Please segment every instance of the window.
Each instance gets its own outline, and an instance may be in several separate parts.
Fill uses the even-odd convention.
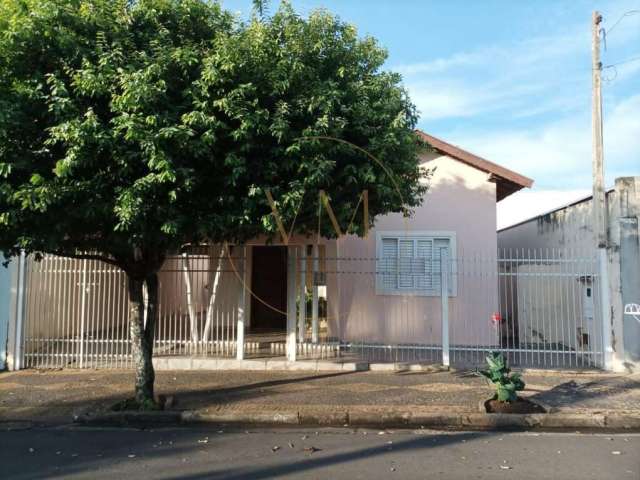
[[[377,261],[376,294],[409,294],[429,296],[441,296],[441,253],[445,250],[451,259],[455,250],[455,233],[449,232],[377,232]],[[448,286],[450,296],[456,296],[455,275],[451,275],[456,269],[451,267]],[[455,268],[455,261],[450,265]]]

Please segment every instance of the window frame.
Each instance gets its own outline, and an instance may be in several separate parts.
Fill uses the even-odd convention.
[[[449,291],[449,297],[457,297],[457,263],[455,260],[457,257],[456,231],[376,231],[376,295],[406,295],[430,297],[441,297],[441,291],[432,289],[402,288],[398,287],[390,288],[383,285],[383,276],[380,265],[383,258],[383,239],[393,239],[399,242],[401,240],[430,240],[434,242],[439,239],[445,239],[449,241],[449,258],[454,261],[450,262]],[[415,247],[414,249],[414,259],[415,257]]]

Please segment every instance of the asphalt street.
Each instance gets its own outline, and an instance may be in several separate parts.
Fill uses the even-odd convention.
[[[640,434],[535,433],[457,432],[446,433],[421,430],[384,431],[343,429],[229,430],[213,428],[189,429],[172,428],[149,430],[60,427],[36,428],[14,424],[4,426],[0,432],[0,479],[60,478],[193,479],[249,479],[284,478],[325,479],[411,479],[415,478],[456,479],[640,479]]]

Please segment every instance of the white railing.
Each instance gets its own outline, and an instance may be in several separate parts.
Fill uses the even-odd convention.
[[[270,356],[304,359],[353,359],[374,362],[415,362],[462,366],[481,365],[488,350],[504,351],[513,365],[547,368],[586,368],[603,366],[603,343],[598,264],[592,256],[572,250],[501,251],[490,255],[462,252],[450,256],[445,253],[432,260],[385,262],[375,258],[330,257],[324,249],[290,247],[288,259],[288,332],[254,333],[250,326],[251,282],[250,252],[240,247],[228,252],[213,247],[167,258],[159,274],[159,313],[155,331],[154,355],[159,356],[251,357]],[[39,262],[26,258],[21,291],[24,296],[17,364],[22,368],[91,367],[121,368],[131,366],[127,301],[126,274],[115,267],[95,261],[46,256]]]
[[[341,355],[372,362],[419,362],[467,366],[481,365],[488,351],[503,351],[513,365],[547,368],[586,368],[601,367],[603,362],[603,346],[598,265],[595,257],[574,250],[504,250],[492,255],[461,252],[449,258],[444,251],[437,269],[426,267],[423,260],[407,263],[399,275],[412,288],[380,291],[381,279],[390,275],[380,258],[348,258],[324,259],[336,268],[326,270],[329,341],[339,339]],[[310,342],[309,328],[301,342]],[[438,285],[420,291],[419,285]]]
[[[66,367],[95,367],[118,368],[131,366],[131,352],[128,317],[127,280],[125,273],[117,268],[94,260],[82,260],[46,255],[40,262],[28,258],[26,269],[22,348],[20,355],[23,367],[49,368]],[[159,272],[159,296],[158,317],[155,329],[154,355],[158,356],[175,355],[194,355],[232,357],[238,356],[237,335],[241,281],[244,269],[244,258],[226,254],[222,260],[218,251],[169,257]],[[256,346],[250,343],[245,346],[248,353],[255,351]]]

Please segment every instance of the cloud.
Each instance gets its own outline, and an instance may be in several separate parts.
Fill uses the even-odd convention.
[[[507,130],[497,130],[490,133],[482,132],[452,131],[444,137],[464,148],[533,178],[541,188],[573,188],[590,186],[592,153],[591,121],[588,115],[581,114],[546,123],[536,127]],[[612,184],[616,176],[640,174],[640,93],[622,100],[605,110],[604,139],[605,168],[607,173],[607,183]]]
[[[560,189],[577,190],[590,189],[592,181],[591,85],[590,32],[587,20],[578,24],[509,45],[490,45],[433,60],[398,66],[413,99],[421,113],[420,127],[459,146],[533,178],[537,189],[551,190]],[[612,185],[615,177],[640,174],[640,92],[637,81],[640,70],[640,60],[605,69],[603,73],[605,171],[607,184]],[[636,57],[640,36],[640,14],[620,22],[607,40],[607,49],[602,50],[604,65]],[[608,29],[628,8],[628,4],[609,5],[603,26]]]

